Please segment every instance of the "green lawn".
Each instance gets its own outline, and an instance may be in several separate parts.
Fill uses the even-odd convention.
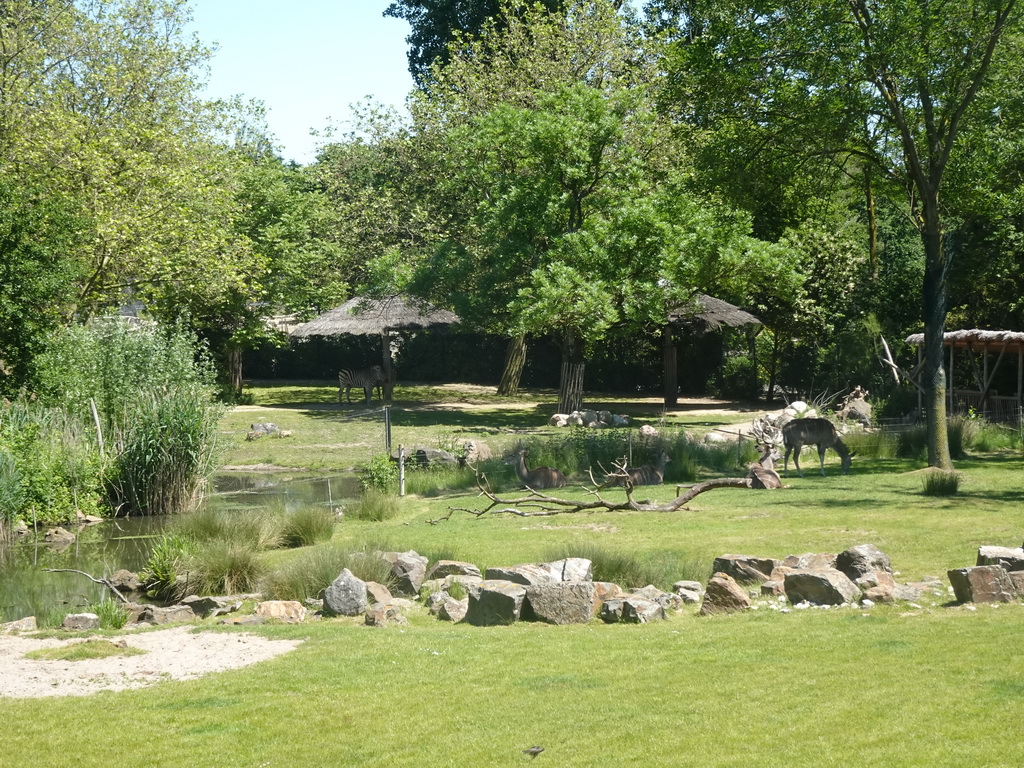
[[[541,744],[537,766],[1021,766],[1024,762],[1019,726],[1024,718],[1024,605],[955,607],[946,594],[926,594],[917,608],[905,605],[778,612],[762,608],[741,615],[698,617],[692,607],[652,626],[553,626],[535,624],[482,628],[442,623],[418,613],[405,628],[370,629],[348,619],[250,629],[271,637],[307,639],[297,651],[253,667],[140,690],[69,699],[0,700],[4,730],[0,766],[515,766],[534,762],[520,750]],[[779,557],[873,543],[890,555],[902,581],[945,576],[946,569],[972,565],[979,544],[1019,545],[1024,537],[1024,461],[1019,454],[982,455],[956,463],[965,478],[958,497],[939,499],[923,495],[920,463],[855,458],[851,476],[840,476],[835,458],[826,464],[827,476],[788,477],[789,488],[775,491],[720,489],[702,495],[678,513],[599,513],[531,519],[454,513],[446,522],[429,525],[453,506],[480,508],[474,492],[403,498],[397,518],[378,523],[344,520],[328,547],[373,542],[473,561],[482,567],[532,561],[577,545],[702,563],[705,577],[713,556],[732,552]],[[337,407],[335,389],[313,386],[257,390],[257,405],[276,403],[274,410],[236,410],[224,419],[228,464],[263,463],[323,470],[359,465],[379,439],[378,424],[354,406]],[[402,413],[394,425],[402,440],[436,442],[444,435],[477,436],[499,444],[543,433],[553,397],[479,403],[480,411],[447,409],[438,401],[399,392]],[[656,403],[621,403],[655,422],[707,429],[698,416],[661,415]],[[244,442],[244,429],[262,419],[296,431],[294,437]],[[667,501],[675,489],[664,485],[643,494]],[[267,556],[275,564],[298,553],[278,551]],[[559,492],[584,495],[578,485]]]

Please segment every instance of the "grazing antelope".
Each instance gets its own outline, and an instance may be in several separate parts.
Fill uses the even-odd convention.
[[[567,483],[565,475],[558,469],[544,466],[527,469],[525,458],[528,453],[527,448],[520,448],[510,457],[505,462],[513,466],[517,476],[524,486],[530,489],[563,488]]]
[[[659,485],[663,483],[665,467],[670,459],[666,452],[662,451],[655,465],[646,465],[631,469],[625,469],[625,476],[620,474],[609,474],[607,477],[611,486],[622,486],[626,484],[627,479],[632,486],[649,485]]]
[[[840,455],[843,475],[848,474],[851,460],[855,454],[850,452],[839,436],[834,425],[825,418],[803,418],[788,422],[782,429],[785,450],[784,473],[788,475],[788,461],[791,451],[794,455],[794,462],[799,476],[803,477],[799,462],[799,455],[803,445],[817,444],[822,476],[824,476],[824,457],[826,449],[831,448]]]

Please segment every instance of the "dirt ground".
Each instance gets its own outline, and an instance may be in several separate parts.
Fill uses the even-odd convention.
[[[84,696],[103,690],[121,690],[145,687],[166,680],[189,680],[214,672],[243,667],[267,660],[296,648],[302,641],[274,640],[250,634],[193,631],[189,626],[163,630],[129,633],[121,636],[128,646],[147,651],[140,655],[76,661],[50,661],[26,659],[24,654],[35,649],[56,647],[82,641],[82,639],[33,638],[28,636],[0,635],[0,697],[25,698],[55,696]]]

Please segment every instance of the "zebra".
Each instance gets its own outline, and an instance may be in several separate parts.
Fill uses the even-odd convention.
[[[379,364],[367,369],[343,369],[338,372],[339,390],[338,400],[340,405],[343,390],[347,401],[351,403],[350,392],[351,388],[363,388],[365,395],[366,403],[370,404],[374,388],[378,390],[378,396],[383,400],[382,389],[386,379],[383,369]]]

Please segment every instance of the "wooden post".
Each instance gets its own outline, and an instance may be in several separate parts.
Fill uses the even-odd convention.
[[[403,446],[399,444],[398,451],[399,488],[399,496],[404,498],[405,492],[405,455]]]

